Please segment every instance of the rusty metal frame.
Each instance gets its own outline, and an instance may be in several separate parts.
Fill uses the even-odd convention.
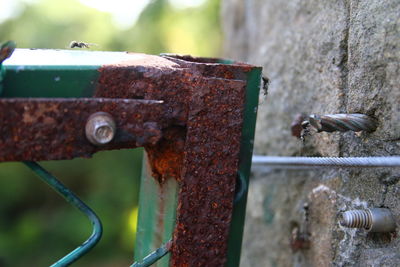
[[[247,191],[235,212],[233,204],[238,173],[240,168],[247,180],[249,175],[259,84],[261,76],[261,68],[245,64],[212,59],[170,55],[156,56],[141,55],[130,58],[128,53],[126,59],[103,64],[97,68],[90,83],[91,98],[39,98],[15,98],[7,87],[12,81],[7,79],[7,71],[17,75],[16,69],[6,65],[5,94],[8,98],[0,98],[0,161],[47,160],[69,159],[75,157],[88,157],[100,150],[142,147],[146,150],[152,177],[151,187],[157,186],[156,194],[161,202],[166,198],[165,191],[169,192],[170,204],[161,206],[172,211],[174,215],[168,215],[170,219],[176,217],[176,223],[169,224],[173,231],[171,257],[168,261],[170,266],[237,266],[240,256],[236,255],[230,260],[227,254],[240,254],[240,248]],[[90,114],[99,111],[110,112],[117,124],[117,135],[114,141],[108,145],[97,147],[89,143],[84,137],[84,125]],[[142,250],[138,257],[165,241],[161,236],[158,241]],[[163,228],[165,224],[163,215],[158,218],[158,228]],[[232,229],[236,229],[239,238],[232,238]],[[47,75],[58,71],[49,68]],[[232,221],[236,217],[238,225]]]

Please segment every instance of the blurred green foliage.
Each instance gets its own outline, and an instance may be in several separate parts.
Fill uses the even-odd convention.
[[[71,41],[75,40],[98,44],[94,49],[99,50],[110,50],[140,52],[152,54],[169,53],[189,54],[199,56],[216,56],[220,54],[221,42],[221,36],[219,22],[219,1],[209,0],[199,7],[193,8],[180,9],[173,6],[166,0],[153,0],[142,13],[135,25],[127,29],[119,29],[112,21],[112,16],[108,13],[101,12],[81,4],[76,0],[40,0],[35,4],[26,6],[18,17],[6,21],[0,25],[0,34],[1,40],[13,40],[17,42],[18,47],[35,48],[47,48],[62,49],[67,48]]]
[[[206,1],[199,7],[182,9],[175,7],[167,0],[153,0],[144,10],[135,25],[127,29],[121,29],[113,24],[111,15],[83,5],[78,0],[38,0],[24,6],[19,15],[0,24],[0,41],[15,40],[18,47],[64,49],[73,40],[99,44],[92,49],[118,51],[130,51],[156,54],[164,52],[205,56],[217,56],[220,52],[221,35],[219,25],[219,1],[211,0]],[[42,182],[26,167],[19,163],[0,163],[0,266],[48,266],[86,240],[91,232],[91,225],[85,217]],[[139,179],[141,168],[142,149],[103,152],[97,153],[92,159],[77,159],[66,161],[41,162],[43,166],[81,197],[101,218],[104,228],[103,238],[93,251],[79,261],[73,266],[126,266],[131,263],[133,251],[137,210]]]
[[[53,191],[21,163],[0,163],[0,248],[1,266],[46,266],[55,261],[76,247],[89,237],[92,230],[88,219]],[[129,219],[137,204],[142,151],[138,150],[122,150],[118,151],[96,153],[92,159],[79,159],[59,161],[42,162],[43,166],[57,177],[80,197],[96,212],[103,222],[104,232],[101,242],[96,248],[79,262],[75,266],[109,266],[98,264],[110,260],[110,266],[119,266],[111,263],[115,259],[125,259],[125,266],[129,263],[129,259],[132,253],[134,236],[132,224]]]

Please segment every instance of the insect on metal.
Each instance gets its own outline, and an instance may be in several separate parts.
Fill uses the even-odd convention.
[[[74,47],[83,48],[91,48],[89,47],[94,45],[97,46],[97,44],[91,43],[80,42],[76,41],[72,41],[69,46],[71,48],[76,48]]]

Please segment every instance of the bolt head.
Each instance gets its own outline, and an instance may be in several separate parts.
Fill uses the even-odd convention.
[[[116,125],[114,120],[111,115],[105,112],[96,112],[89,117],[86,124],[85,131],[87,139],[93,144],[98,146],[103,145],[110,143],[113,139],[115,135],[116,131]]]

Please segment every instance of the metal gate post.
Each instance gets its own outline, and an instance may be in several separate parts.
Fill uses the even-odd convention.
[[[11,58],[4,62],[5,69],[3,98],[0,98],[0,145],[4,148],[0,152],[0,161],[47,160],[69,159],[76,157],[89,157],[99,150],[145,147],[148,157],[149,175],[143,175],[141,187],[138,231],[134,258],[140,259],[172,237],[171,257],[158,266],[238,266],[242,234],[258,97],[261,74],[261,68],[241,63],[216,59],[166,55],[158,56],[119,52],[90,52],[17,49]],[[117,127],[115,137],[110,143],[100,146],[94,145],[87,140],[84,129],[89,116],[98,111],[107,112],[114,119]],[[242,192],[237,198],[234,205],[235,191]]]

